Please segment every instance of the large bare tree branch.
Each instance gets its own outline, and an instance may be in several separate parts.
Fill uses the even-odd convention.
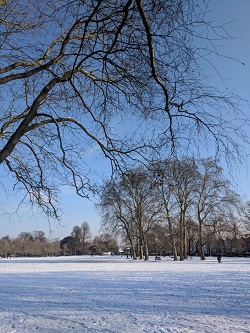
[[[215,71],[213,60],[206,58],[207,54],[220,55],[215,42],[220,38],[229,38],[223,25],[216,27],[205,20],[206,2],[173,0],[147,1],[140,0],[78,1],[67,3],[55,1],[22,3],[14,1],[2,4],[0,63],[1,110],[0,123],[0,162],[23,186],[26,191],[31,188],[45,189],[53,207],[53,196],[61,185],[72,185],[80,195],[88,196],[87,192],[95,187],[88,174],[93,167],[93,160],[85,158],[90,152],[109,160],[112,172],[128,168],[130,164],[144,163],[167,154],[174,155],[188,151],[192,154],[200,144],[213,142],[216,152],[239,154],[238,136],[245,139],[241,126],[246,123],[231,97],[213,87],[203,70],[205,61]],[[32,175],[25,184],[26,174]]]

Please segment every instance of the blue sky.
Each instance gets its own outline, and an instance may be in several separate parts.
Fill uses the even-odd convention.
[[[250,100],[250,22],[249,18],[250,8],[250,0],[213,0],[210,2],[212,11],[210,15],[214,22],[219,24],[223,22],[227,22],[230,23],[226,25],[227,31],[231,34],[234,39],[229,40],[222,44],[223,54],[227,55],[235,59],[235,61],[221,61],[219,64],[218,69],[228,88],[246,100]],[[250,188],[249,184],[250,170],[250,158],[247,156],[244,164],[235,166],[234,179],[238,186],[239,193],[244,194],[250,199]],[[243,102],[240,107],[245,113],[249,115],[250,109],[248,104]],[[249,146],[246,150],[246,154],[250,156]]]
[[[211,11],[210,16],[213,21],[218,24],[232,22],[226,26],[227,30],[235,39],[223,42],[222,47],[222,53],[236,59],[236,61],[219,61],[217,68],[223,78],[229,90],[232,90],[246,100],[250,100],[250,22],[249,18],[250,8],[250,0],[211,0],[210,5]],[[97,213],[92,202],[80,198],[72,191],[68,189],[63,189],[62,194],[63,200],[62,205],[64,209],[61,225],[57,224],[53,221],[49,224],[45,217],[35,210],[33,211],[28,207],[23,207],[18,214],[13,214],[10,219],[5,215],[0,215],[0,238],[8,234],[11,237],[16,237],[23,231],[43,230],[48,238],[50,233],[52,238],[62,238],[70,234],[74,225],[81,225],[85,220],[90,224],[92,235],[98,235],[100,227],[100,218]],[[249,172],[250,159],[248,158],[245,164],[240,166],[238,164],[233,175],[239,193],[244,194],[250,199]],[[7,197],[0,187],[1,202],[0,207],[0,214],[3,208],[10,212],[14,212],[20,199],[18,195]],[[241,106],[246,113],[250,113],[246,103],[245,105]],[[250,154],[250,150],[246,153]]]

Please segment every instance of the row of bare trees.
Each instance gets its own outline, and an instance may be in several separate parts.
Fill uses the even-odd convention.
[[[211,248],[211,242],[223,238],[240,236],[241,226],[240,210],[242,203],[240,197],[233,189],[229,181],[224,177],[223,172],[214,159],[208,158],[199,160],[189,159],[176,160],[170,159],[154,163],[149,167],[145,168],[141,167],[130,170],[112,181],[105,184],[101,195],[100,207],[102,212],[102,228],[120,234],[122,238],[126,240],[131,249],[133,258],[138,257],[148,259],[150,249],[162,248],[171,252],[175,260],[184,260],[189,254],[199,253],[201,259],[205,259],[205,250]]]
[[[98,236],[92,237],[89,224],[85,221],[81,226],[75,225],[72,230],[71,234],[61,240],[48,240],[45,236],[45,232],[36,230],[32,232],[21,232],[18,237],[13,239],[8,236],[2,237],[0,240],[0,257],[4,258],[13,256],[24,257],[52,256],[63,255],[73,255],[92,254],[90,255],[107,253],[118,254],[119,248],[117,241],[109,234],[105,233]]]
[[[24,257],[29,256],[55,256],[60,254],[61,252],[59,240],[55,240],[51,241],[47,240],[43,231],[34,231],[33,233],[29,232],[21,232],[16,239],[11,239],[8,235],[0,239],[0,256],[3,257],[20,256]]]

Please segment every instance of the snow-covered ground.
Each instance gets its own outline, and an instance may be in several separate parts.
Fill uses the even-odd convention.
[[[106,332],[115,333],[163,332],[168,333],[203,333],[245,333],[250,332],[250,258],[222,258],[222,263],[218,264],[215,258],[208,258],[205,262],[196,258],[187,260],[183,262],[175,262],[170,258],[164,258],[160,261],[155,262],[153,257],[149,262],[137,261],[119,257],[58,257],[60,258],[16,259],[0,259],[0,333],[26,333],[62,333],[66,332],[75,333],[87,332],[94,333]]]

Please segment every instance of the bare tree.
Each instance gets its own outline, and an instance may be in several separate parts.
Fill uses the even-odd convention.
[[[112,234],[118,234],[122,236],[122,240],[127,240],[128,244],[129,243],[133,259],[137,259],[137,232],[135,224],[133,219],[131,218],[132,214],[132,208],[128,199],[127,201],[127,196],[123,194],[122,188],[117,185],[116,180],[110,182],[105,182],[103,189],[101,193],[101,198],[99,206],[101,212],[102,228],[105,231]]]
[[[196,197],[194,203],[198,224],[199,252],[202,260],[205,260],[204,249],[204,245],[208,243],[211,238],[217,233],[220,233],[220,238],[222,238],[222,233],[225,229],[228,231],[230,224],[230,219],[232,219],[232,212],[238,205],[239,207],[240,200],[239,196],[232,190],[230,182],[223,176],[222,169],[218,165],[215,160],[208,158],[199,161],[199,177],[197,177]]]
[[[108,225],[113,224],[115,220],[115,227],[120,227],[126,231],[126,235],[130,243],[133,255],[134,257],[136,247],[135,240],[138,241],[140,259],[148,260],[149,256],[148,247],[147,235],[154,225],[158,223],[159,219],[160,207],[153,181],[152,175],[149,170],[141,167],[128,171],[122,175],[112,185],[108,184],[104,189],[101,200],[101,207],[103,215],[103,224]]]
[[[72,185],[80,196],[87,197],[90,191],[95,189],[91,177],[91,162],[88,158],[90,152],[96,151],[109,160],[113,171],[136,159],[141,161],[161,152],[177,153],[180,148],[195,150],[201,141],[212,139],[218,151],[236,152],[238,147],[230,134],[235,130],[234,118],[239,118],[231,97],[219,92],[217,87],[213,88],[203,69],[208,50],[215,55],[219,53],[213,37],[218,39],[227,37],[223,26],[213,28],[210,22],[205,22],[206,1],[161,0],[157,1],[130,0],[66,1],[25,2],[14,0],[1,3],[0,60],[1,109],[0,126],[0,164],[3,164],[6,175],[12,175],[15,188],[24,189],[31,202],[36,203],[50,216],[58,217],[57,205],[59,188],[63,185]]]
[[[70,236],[74,238],[75,242],[75,254],[86,254],[87,249],[87,245],[91,238],[90,226],[89,225],[86,221],[82,223],[81,227],[77,225],[74,226],[70,235]]]
[[[33,236],[31,232],[21,232],[18,236],[19,239],[24,240],[32,241],[34,240]]]
[[[35,240],[39,240],[41,242],[46,242],[46,237],[44,232],[42,231],[36,230],[32,232],[33,236],[34,241]]]
[[[177,220],[176,215],[177,203],[174,197],[172,187],[172,183],[171,166],[170,168],[171,161],[169,160],[167,161],[158,162],[153,165],[154,175],[154,185],[159,191],[159,200],[162,201],[162,206],[163,220],[167,222],[168,230],[169,235],[171,244],[171,251],[175,261],[179,260],[178,259],[177,245],[178,235],[177,236],[175,221]]]
[[[160,191],[160,199],[163,203],[163,208],[164,216],[167,221],[172,242],[172,247],[175,261],[177,258],[177,250],[176,239],[178,239],[180,260],[187,259],[187,230],[188,210],[192,203],[193,194],[196,189],[196,172],[197,172],[194,160],[187,158],[186,159],[176,160],[178,159],[166,160],[155,164],[156,180],[156,184]],[[178,223],[178,236],[174,236],[174,224]]]
[[[160,207],[159,203],[153,182],[152,175],[148,170],[148,172],[143,168],[137,168],[123,175],[122,179],[123,189],[124,189],[123,194],[126,197],[127,205],[129,205],[131,209],[131,213],[130,219],[134,222],[138,234],[139,246],[139,251],[140,259],[148,260],[149,258],[148,243],[147,234],[159,220]]]
[[[76,224],[73,228],[71,233],[70,236],[74,238],[75,242],[75,250],[74,248],[75,253],[73,254],[77,255],[75,254],[80,254],[81,252],[81,243],[82,235],[82,231],[81,227],[80,227],[77,225]]]
[[[81,237],[82,249],[82,253],[85,254],[86,254],[87,250],[87,245],[88,243],[91,239],[91,234],[90,227],[88,223],[89,222],[84,221],[81,226]]]
[[[197,167],[193,159],[189,159],[183,160],[177,161],[173,161],[171,168],[172,178],[171,183],[171,187],[173,191],[175,199],[177,203],[178,211],[179,230],[180,254],[180,260],[187,259],[187,232],[188,210],[191,208],[193,196],[196,191],[197,184],[196,180],[197,172]]]

